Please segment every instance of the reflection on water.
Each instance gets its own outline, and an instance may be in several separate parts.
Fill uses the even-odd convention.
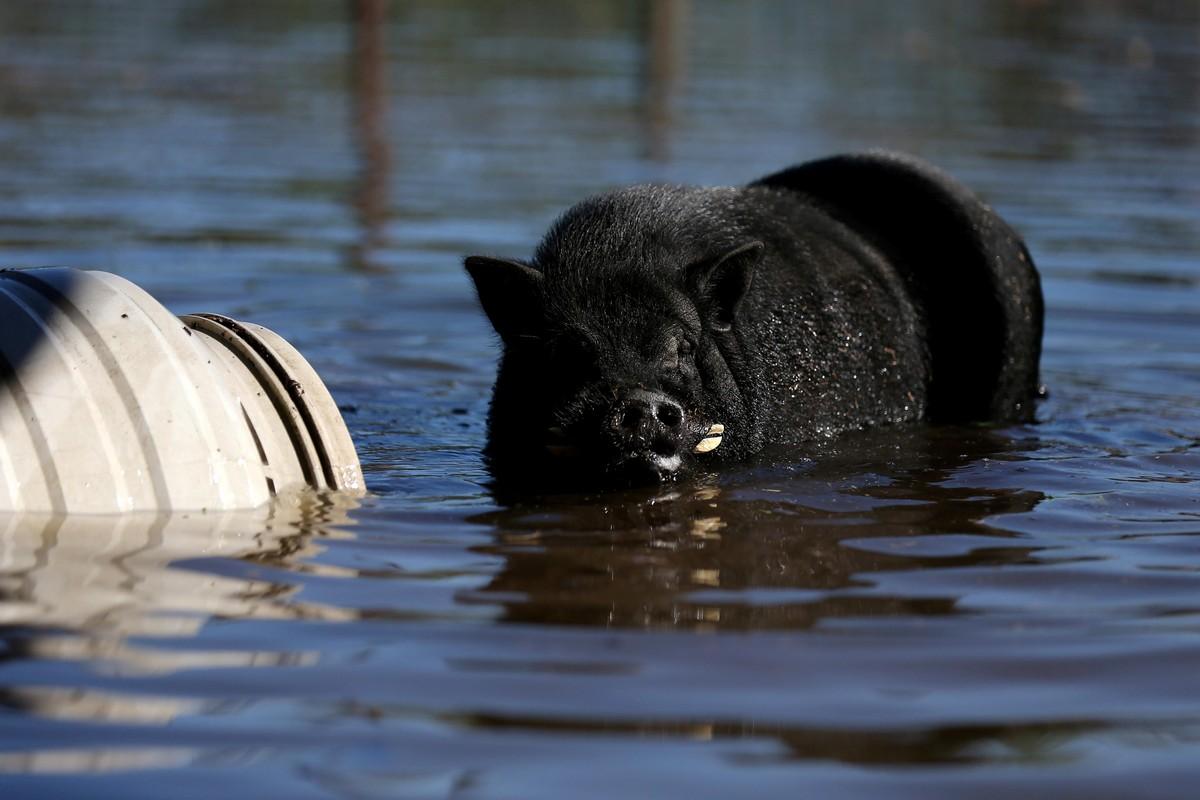
[[[656,493],[635,492],[605,497],[603,502],[511,508],[473,518],[499,529],[496,544],[479,550],[504,557],[504,568],[476,598],[486,602],[493,591],[506,610],[505,619],[519,622],[621,626],[672,626],[702,629],[807,628],[835,617],[954,613],[955,598],[876,591],[863,574],[923,567],[1028,563],[1031,547],[982,522],[992,516],[1031,512],[1044,495],[1030,490],[943,486],[954,469],[1014,447],[1011,441],[989,432],[944,430],[873,433],[867,441],[846,440],[830,447],[813,464],[783,473],[756,472],[724,484],[715,478]],[[871,545],[938,534],[938,543],[957,551],[923,558],[907,550]],[[857,473],[854,462],[871,464],[873,472]]]
[[[1200,360],[1200,10],[1192,3],[905,2],[882,4],[663,2],[254,4],[199,0],[135,4],[57,1],[0,6],[0,170],[0,257],[9,266],[57,263],[114,270],[141,283],[177,311],[213,310],[268,325],[302,349],[340,401],[375,494],[355,504],[311,494],[250,514],[109,518],[0,518],[0,788],[6,796],[159,797],[165,781],[177,796],[352,797],[830,797],[1192,797],[1200,754]],[[478,459],[495,349],[458,263],[463,252],[524,256],[555,213],[585,194],[633,180],[739,183],[807,157],[872,145],[916,151],[961,175],[1025,233],[1042,270],[1048,305],[1043,379],[1051,389],[1034,426],[870,432],[666,488],[500,505]]]
[[[187,564],[236,557],[270,564],[321,552],[315,539],[349,535],[327,526],[347,524],[347,511],[356,504],[352,498],[299,495],[285,497],[271,507],[249,512],[142,514],[110,516],[12,515],[3,519],[0,559],[0,631],[7,631],[0,661],[86,662],[108,674],[163,674],[185,669],[224,667],[291,667],[314,663],[318,654],[311,652],[267,650],[172,652],[137,646],[136,638],[191,638],[214,618],[346,620],[353,616],[339,609],[285,602],[293,587],[265,579],[235,579],[185,568]],[[78,687],[0,687],[0,708],[51,719],[164,726],[180,715],[204,713],[211,704],[195,699],[130,696]],[[120,749],[52,750],[0,755],[0,770],[18,772],[81,772],[130,770],[186,761],[193,751],[180,748],[159,748],[148,751]]]
[[[337,609],[309,608],[289,600],[289,587],[267,580],[227,577],[186,569],[207,559],[241,559],[262,563],[283,563],[322,552],[318,540],[350,535],[334,526],[347,524],[347,513],[355,504],[354,499],[335,495],[327,498],[300,494],[254,511],[70,516],[25,514],[0,517],[3,547],[0,551],[0,625],[35,626],[65,631],[85,630],[119,642],[127,637],[193,636],[209,617],[268,618],[340,618]],[[73,657],[109,657],[111,653],[74,651]]]

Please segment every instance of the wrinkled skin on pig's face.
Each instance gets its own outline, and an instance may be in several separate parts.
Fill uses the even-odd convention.
[[[520,263],[473,257],[466,261],[485,309],[501,337],[504,348],[491,408],[486,456],[497,481],[560,488],[664,482],[744,450],[752,404],[739,387],[737,369],[746,359],[734,323],[738,304],[749,285],[762,246],[752,243],[678,270],[599,271],[564,275],[550,266],[543,271]]]

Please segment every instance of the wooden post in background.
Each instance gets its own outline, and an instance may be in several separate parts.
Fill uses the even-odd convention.
[[[642,96],[644,135],[644,156],[655,161],[667,161],[670,156],[670,132],[675,120],[677,98],[683,85],[686,62],[686,30],[689,7],[689,0],[648,0],[644,32],[644,56]]]
[[[381,268],[375,259],[376,252],[385,244],[389,205],[388,186],[391,170],[391,154],[387,131],[388,102],[386,73],[387,63],[386,46],[387,0],[350,0],[352,27],[352,42],[350,72],[353,137],[359,160],[359,168],[352,199],[359,227],[359,239],[351,248],[349,262],[352,268],[365,271],[377,271]]]

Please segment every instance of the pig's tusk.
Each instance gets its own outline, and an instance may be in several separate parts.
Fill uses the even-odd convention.
[[[709,429],[705,436],[694,448],[694,453],[706,453],[715,450],[721,443],[723,438],[724,426],[721,424],[714,424]]]

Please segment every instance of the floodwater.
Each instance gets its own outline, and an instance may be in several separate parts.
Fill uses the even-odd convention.
[[[374,493],[360,502],[322,496],[248,514],[0,520],[0,795],[14,797],[734,798],[1194,798],[1200,793],[1200,5],[1189,2],[666,2],[649,14],[633,3],[395,2],[382,28],[338,3],[169,2],[38,2],[0,6],[0,261],[9,266],[60,264],[121,272],[180,312],[214,311],[271,326],[306,353],[342,405]],[[740,183],[808,157],[880,145],[933,159],[974,187],[1024,233],[1043,275],[1048,307],[1043,379],[1051,391],[1031,426],[870,432],[657,491],[497,506],[479,457],[495,349],[459,263],[464,253],[526,254],[557,211],[588,193],[635,181]]]

